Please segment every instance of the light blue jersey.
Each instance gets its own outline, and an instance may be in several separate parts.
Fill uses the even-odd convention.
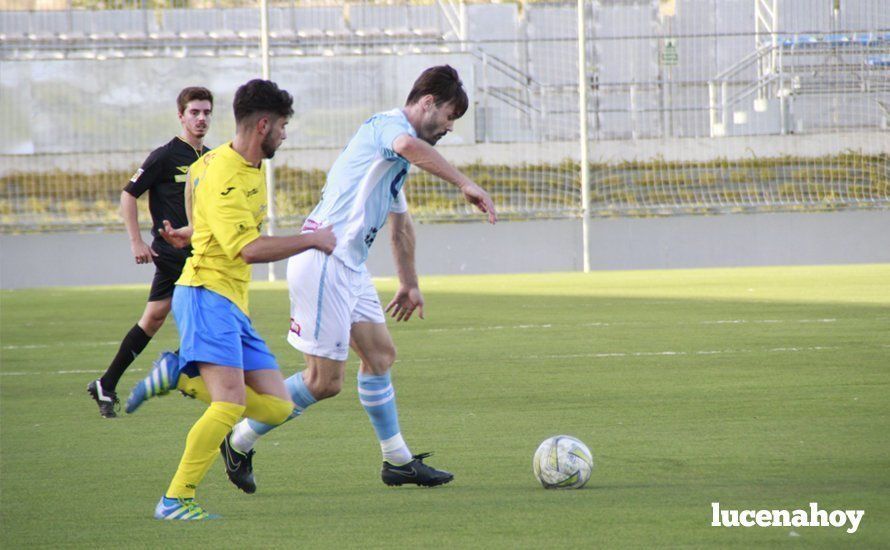
[[[407,205],[402,188],[410,166],[409,162],[394,152],[392,146],[395,139],[405,133],[415,138],[417,133],[399,108],[373,115],[362,125],[336,160],[328,173],[321,200],[310,214],[303,226],[303,231],[312,231],[321,226],[332,225],[338,242],[333,254],[352,270],[362,271],[370,247],[391,212],[400,213],[407,212]]]

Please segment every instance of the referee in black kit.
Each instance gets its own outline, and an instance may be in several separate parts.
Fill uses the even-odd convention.
[[[182,133],[167,143],[152,151],[121,193],[121,212],[129,238],[133,256],[137,264],[154,263],[156,269],[147,303],[142,316],[123,338],[117,353],[103,375],[88,384],[88,392],[98,405],[101,417],[114,418],[119,405],[116,390],[117,383],[127,368],[143,350],[161,327],[170,311],[174,286],[192,249],[175,249],[159,236],[163,220],[169,220],[174,228],[188,225],[184,192],[189,166],[209,150],[202,142],[209,129],[213,107],[213,94],[204,87],[187,87],[180,92],[177,101]],[[149,246],[143,241],[138,222],[137,198],[149,190],[149,208],[152,220],[152,242]]]

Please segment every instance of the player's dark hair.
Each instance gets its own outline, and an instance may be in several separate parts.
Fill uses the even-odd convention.
[[[271,81],[259,79],[255,79],[246,83],[237,89],[234,99],[233,106],[236,124],[239,124],[257,114],[271,114],[277,117],[291,117],[294,113],[293,106],[293,97],[285,90],[279,88],[277,84]]]
[[[183,114],[189,102],[199,100],[208,100],[211,104],[211,110],[213,106],[213,96],[209,89],[202,87],[187,87],[182,89],[178,96],[177,101],[178,110],[179,114]]]
[[[433,95],[437,106],[448,103],[452,103],[454,107],[454,113],[457,118],[462,117],[468,107],[468,98],[457,71],[449,65],[441,65],[426,69],[415,82],[406,100],[406,105],[412,105],[427,95]]]

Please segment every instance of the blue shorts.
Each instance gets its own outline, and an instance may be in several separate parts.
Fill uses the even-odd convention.
[[[172,309],[180,336],[180,370],[191,376],[197,375],[196,363],[207,363],[238,368],[248,371],[279,368],[275,358],[264,341],[253,328],[250,320],[233,302],[221,295],[205,288],[176,285],[172,301]]]

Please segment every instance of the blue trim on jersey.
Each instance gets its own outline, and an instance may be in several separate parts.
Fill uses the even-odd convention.
[[[315,323],[314,339],[317,341],[320,335],[320,330],[322,311],[325,278],[326,270],[330,256],[325,255],[324,261],[320,278],[317,305],[317,313]]]

